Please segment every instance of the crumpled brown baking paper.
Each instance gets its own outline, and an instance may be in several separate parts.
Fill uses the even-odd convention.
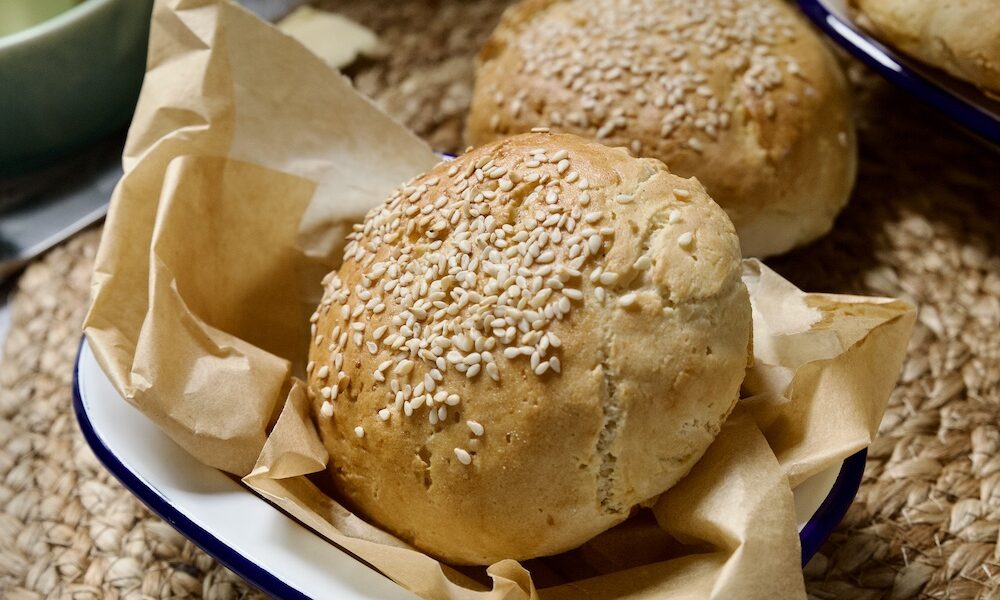
[[[309,336],[309,317],[321,294],[320,278],[337,265],[348,228],[399,184],[439,160],[423,143],[352,90],[350,83],[289,37],[224,0],[160,0],[154,10],[147,75],[123,156],[125,175],[115,191],[93,277],[93,303],[85,322],[86,337],[116,389],[201,462],[242,477],[247,485],[329,539],[373,565],[401,585],[426,598],[804,598],[792,487],[870,444],[898,373],[915,316],[913,307],[897,300],[803,293],[756,260],[744,262],[754,310],[755,365],[748,370],[743,399],[710,449],[689,475],[648,509],[568,554],[524,562],[502,561],[484,570],[444,565],[349,512],[322,480],[327,457],[317,435],[301,380]]]

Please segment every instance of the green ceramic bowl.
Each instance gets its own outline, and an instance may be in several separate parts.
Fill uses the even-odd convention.
[[[152,0],[84,0],[68,10],[29,28],[0,37],[0,175],[20,172],[54,159],[106,135],[127,123],[134,108],[144,72]]]

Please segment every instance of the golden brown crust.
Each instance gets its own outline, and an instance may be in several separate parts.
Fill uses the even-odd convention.
[[[948,2],[938,2],[923,0],[851,0],[852,5],[862,13],[859,22],[886,42],[919,60],[942,69],[954,76],[995,93],[1000,93],[1000,3],[996,0],[955,0]]]
[[[466,137],[474,146],[541,125],[597,139],[607,145],[628,147],[636,154],[660,159],[681,176],[697,176],[734,221],[746,255],[762,256],[779,253],[823,235],[849,196],[855,173],[856,149],[846,81],[832,56],[813,32],[782,2],[718,0],[693,4],[682,0],[623,2],[619,0],[527,0],[511,7],[481,52]],[[725,49],[710,48],[714,38],[733,39]]]
[[[661,493],[684,475],[709,445],[736,400],[747,359],[751,315],[747,292],[741,281],[739,247],[731,222],[697,182],[671,175],[659,161],[638,158],[573,136],[533,133],[486,145],[418,177],[371,214],[349,244],[342,270],[329,276],[311,351],[310,386],[337,488],[368,518],[429,553],[458,564],[487,564],[505,558],[523,559],[567,550],[625,519],[633,506]],[[386,288],[398,289],[405,273],[417,273],[451,253],[498,259],[486,246],[463,246],[463,235],[492,218],[491,225],[509,225],[508,245],[497,248],[495,235],[471,240],[493,240],[494,250],[516,252],[519,238],[531,255],[531,238],[518,237],[518,230],[536,232],[551,215],[559,215],[529,270],[552,266],[542,290],[553,287],[534,323],[524,323],[512,339],[484,330],[496,345],[476,344],[476,364],[485,365],[490,352],[498,382],[482,370],[471,378],[449,362],[434,390],[459,397],[442,422],[432,423],[426,404],[410,412],[395,404],[390,383],[401,360],[414,359],[408,375],[397,377],[400,387],[426,381],[436,362],[409,351],[409,341],[393,352],[388,341],[407,312]],[[514,286],[533,291],[532,278],[491,289],[491,268],[480,262],[474,286],[492,309],[488,321],[510,313],[494,308],[515,297]],[[425,349],[438,343],[427,333],[449,318],[465,319],[474,300],[451,316],[447,308],[461,303],[448,295],[405,337],[432,339]],[[535,329],[552,340],[541,358],[561,361],[538,374],[534,357],[505,355]],[[331,419],[322,414],[323,390],[338,380],[338,365],[344,371]],[[385,263],[404,266],[392,279],[387,271],[366,286],[365,274],[377,273]],[[587,247],[596,235],[597,253],[574,254],[577,235]],[[532,167],[530,149],[543,150],[546,159]],[[392,222],[403,228],[416,223],[405,237],[394,237]],[[474,180],[484,170],[483,182],[464,189],[463,180]],[[357,341],[348,322],[365,324]],[[456,449],[469,451],[470,464],[462,464]],[[479,197],[482,189],[498,191],[492,200]],[[386,305],[378,314],[355,307]],[[451,362],[457,341],[440,357]],[[470,420],[482,425],[482,436],[465,424]],[[387,359],[384,382],[374,373]],[[376,337],[375,355],[365,348]]]

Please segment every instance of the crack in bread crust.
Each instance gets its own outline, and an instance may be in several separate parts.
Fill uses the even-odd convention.
[[[616,393],[616,387],[610,359],[613,334],[605,328],[600,366],[602,371],[605,395],[602,407],[604,422],[598,438],[595,450],[601,461],[598,477],[597,499],[602,511],[610,513],[621,513],[628,509],[614,499],[614,492],[617,456],[612,451],[623,417]]]

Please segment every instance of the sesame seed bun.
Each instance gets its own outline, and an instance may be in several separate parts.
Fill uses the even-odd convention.
[[[882,40],[919,60],[942,69],[954,76],[970,82],[987,91],[1000,95],[1000,3],[995,0],[965,0],[958,2],[935,2],[908,0],[851,0],[850,4],[860,12],[859,23],[879,36]]]
[[[566,551],[624,520],[634,506],[657,496],[678,481],[703,454],[734,405],[748,359],[751,325],[748,293],[740,278],[740,248],[731,222],[696,180],[674,176],[656,159],[642,159],[569,134],[529,133],[486,145],[411,180],[372,212],[350,237],[342,269],[327,276],[310,351],[309,387],[335,485],[358,512],[420,549],[455,564],[488,564],[505,558],[524,559]]]
[[[855,178],[857,150],[846,81],[836,61],[817,35],[781,0],[525,0],[509,8],[480,53],[466,136],[474,146],[540,126],[597,139],[607,145],[628,147],[635,155],[661,159],[678,175],[698,178],[733,220],[746,256],[767,256],[781,253],[825,235],[848,198]]]

